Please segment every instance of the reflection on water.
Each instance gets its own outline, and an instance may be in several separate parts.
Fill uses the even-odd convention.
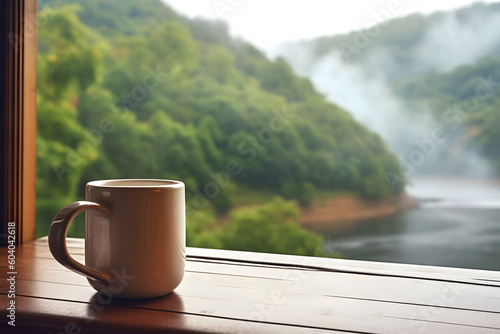
[[[408,192],[422,203],[419,207],[389,218],[370,221],[351,232],[338,236],[328,235],[327,248],[341,252],[346,258],[364,260],[432,265],[454,267],[495,270],[500,270],[500,185],[486,182],[458,180],[438,180],[418,179],[408,188]]]

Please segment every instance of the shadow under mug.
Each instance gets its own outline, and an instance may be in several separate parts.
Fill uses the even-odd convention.
[[[165,295],[173,291],[180,283],[184,275],[185,263],[185,188],[183,183],[179,181],[147,179],[124,179],[122,180],[106,180],[89,182],[86,186],[86,201],[73,202],[60,210],[54,218],[49,228],[49,244],[50,250],[55,259],[67,268],[86,276],[91,286],[101,292],[104,288],[112,297],[125,298],[149,298]],[[85,266],[71,257],[66,246],[66,234],[70,223],[76,215],[87,209],[85,220]]]

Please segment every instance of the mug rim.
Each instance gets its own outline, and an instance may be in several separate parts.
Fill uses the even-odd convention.
[[[97,180],[91,181],[86,184],[88,188],[89,187],[109,188],[118,189],[132,189],[171,188],[182,188],[184,185],[184,183],[180,181],[163,179],[109,179],[107,180]]]

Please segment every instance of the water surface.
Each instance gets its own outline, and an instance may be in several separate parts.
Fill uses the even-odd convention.
[[[408,193],[419,200],[420,207],[387,218],[368,221],[352,231],[339,235],[327,234],[327,249],[341,252],[345,258],[364,260],[481,269],[500,270],[500,184],[486,181],[466,180],[416,179],[408,189]]]

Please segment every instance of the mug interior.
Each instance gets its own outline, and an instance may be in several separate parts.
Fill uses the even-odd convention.
[[[179,181],[168,180],[154,179],[116,179],[114,180],[102,180],[92,181],[86,184],[89,186],[97,187],[118,188],[146,188],[150,187],[153,188],[164,187],[173,188],[182,187],[183,183]]]

